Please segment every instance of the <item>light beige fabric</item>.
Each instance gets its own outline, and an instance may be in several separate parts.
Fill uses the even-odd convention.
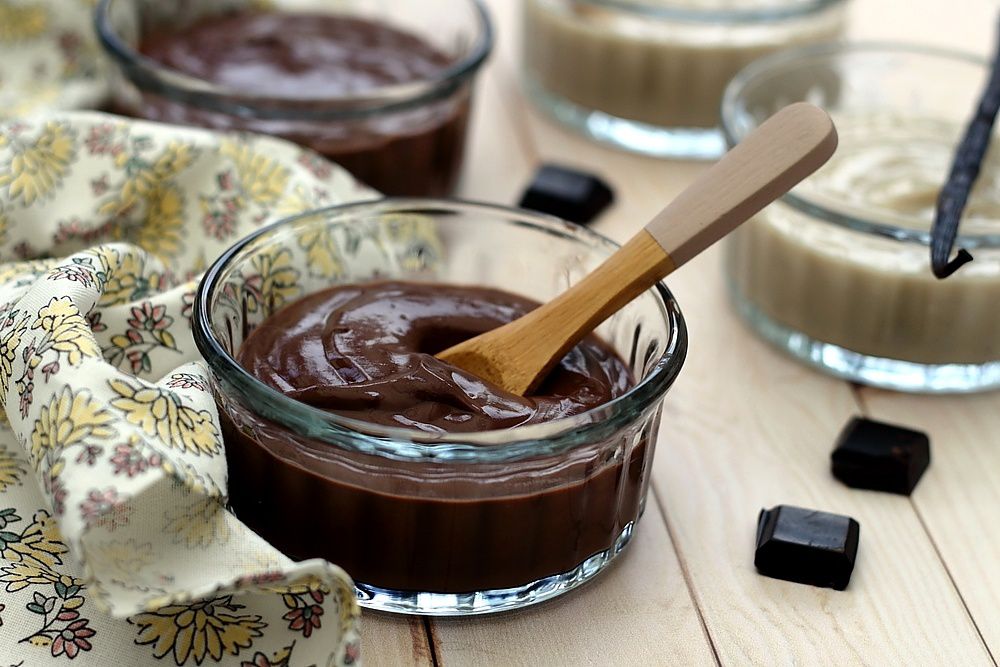
[[[221,250],[258,225],[315,206],[371,196],[340,169],[290,144],[262,137],[217,135],[203,131],[128,121],[92,112],[32,113],[98,103],[105,94],[105,72],[90,28],[90,0],[0,0],[0,113],[12,118],[0,124],[0,388],[7,402],[0,435],[0,663],[34,665],[78,660],[97,665],[200,664],[305,665],[350,664],[358,661],[357,608],[348,576],[323,560],[295,564],[265,543],[225,510],[226,466],[216,412],[190,331],[189,319],[196,277]]]
[[[61,112],[0,123],[0,390],[6,398],[6,423],[0,430],[0,583],[4,588],[0,644],[3,661],[33,664],[88,654],[92,664],[147,664],[155,657],[178,664],[349,664],[357,657],[357,608],[350,579],[338,568],[320,560],[294,564],[223,509],[227,482],[223,444],[205,369],[192,342],[189,320],[196,274],[223,248],[261,224],[300,210],[369,195],[338,168],[291,144],[264,137],[218,135],[205,131],[129,121],[93,112]]]

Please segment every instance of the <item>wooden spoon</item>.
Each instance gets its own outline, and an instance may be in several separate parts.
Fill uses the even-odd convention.
[[[795,103],[774,114],[711,167],[654,218],[638,234],[582,280],[551,301],[512,322],[444,350],[436,356],[518,395],[528,395],[570,349],[611,315],[800,182],[827,161],[837,147],[837,134],[831,119],[822,109],[807,103]]]

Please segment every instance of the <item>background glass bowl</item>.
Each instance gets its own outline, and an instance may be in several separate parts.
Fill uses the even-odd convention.
[[[387,195],[446,195],[455,188],[462,163],[471,103],[473,79],[494,46],[491,20],[481,0],[338,0],[276,0],[274,11],[310,11],[355,17],[389,25],[417,36],[454,58],[454,63],[433,79],[384,87],[360,95],[324,97],[303,89],[292,96],[268,96],[227,89],[171,69],[137,52],[140,36],[163,29],[175,32],[203,18],[253,6],[252,0],[204,0],[158,3],[135,0],[100,0],[96,10],[96,26],[101,45],[118,66],[112,88],[115,92],[114,110],[123,114],[164,122],[223,130],[245,130],[278,136],[309,147],[347,168],[355,177]]]
[[[434,615],[474,614],[518,608],[556,596],[590,580],[624,548],[644,507],[663,397],[682,367],[687,345],[685,325],[675,300],[661,283],[608,320],[598,332],[623,358],[639,381],[626,394],[589,412],[548,423],[490,432],[436,435],[408,429],[383,427],[340,417],[287,398],[253,378],[234,361],[245,337],[274,311],[295,298],[338,284],[394,279],[496,287],[546,302],[578,280],[616,249],[615,244],[579,226],[524,211],[458,201],[401,199],[362,203],[324,209],[279,222],[239,242],[208,270],[195,303],[195,339],[210,367],[226,440],[231,506],[241,520],[292,558],[324,557],[344,567],[355,578],[361,604],[381,610]]]
[[[945,281],[934,278],[929,265],[929,221],[910,213],[890,215],[884,210],[819,195],[822,169],[728,238],[727,273],[733,304],[757,333],[798,359],[834,375],[862,383],[903,391],[940,392],[976,391],[1000,386],[1000,229],[1000,217],[964,221],[957,246],[972,250],[976,260]],[[921,158],[924,141],[944,148],[917,205],[933,210],[937,184],[945,182],[952,150],[974,108],[988,72],[985,62],[974,56],[909,45],[887,44],[819,45],[772,55],[749,66],[727,88],[721,113],[728,142],[735,144],[765,118],[789,103],[806,99],[827,109],[841,128],[839,154],[870,156],[899,134],[898,145],[888,157],[904,167]],[[882,156],[879,162],[858,163],[859,189],[882,179],[900,184]],[[946,135],[908,134],[929,119]],[[869,127],[851,120],[864,117],[880,119]]]
[[[524,0],[522,66],[527,91],[540,107],[562,123],[594,139],[632,151],[662,157],[716,159],[723,153],[726,145],[718,129],[720,101],[726,84],[738,71],[758,57],[789,46],[836,39],[842,32],[845,24],[844,0],[750,0],[716,4],[695,0]]]

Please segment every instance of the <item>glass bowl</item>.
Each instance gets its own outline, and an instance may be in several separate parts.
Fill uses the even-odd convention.
[[[240,241],[212,266],[202,282],[195,305],[195,339],[210,368],[226,441],[232,509],[241,520],[293,559],[323,557],[344,567],[355,579],[361,604],[385,611],[439,615],[475,614],[518,608],[555,597],[595,577],[626,546],[644,506],[663,397],[680,371],[686,351],[686,329],[676,302],[662,284],[640,296],[597,330],[631,368],[638,383],[622,396],[585,413],[547,423],[465,434],[440,434],[374,425],[331,414],[282,395],[251,376],[233,360],[247,334],[289,300],[338,284],[392,279],[496,287],[544,302],[567,288],[617,249],[613,243],[588,230],[557,219],[508,208],[449,200],[392,199],[323,209],[279,222]]]
[[[481,0],[343,0],[333,3],[320,0],[276,0],[273,11],[324,13],[385,24],[419,38],[450,58],[451,63],[432,77],[408,83],[395,84],[333,97],[309,90],[252,92],[223,86],[167,67],[140,52],[142,38],[164,31],[175,32],[200,21],[258,6],[250,0],[153,3],[134,0],[100,0],[96,10],[96,28],[102,46],[118,66],[115,75],[113,109],[119,113],[174,124],[193,125],[222,130],[246,130],[282,137],[313,149],[348,169],[357,178],[385,194],[415,196],[448,194],[455,188],[462,163],[471,104],[473,80],[493,47],[492,23]]]
[[[989,155],[963,221],[957,246],[971,250],[976,260],[945,280],[935,279],[930,268],[929,231],[938,191],[944,183],[954,151],[988,74],[985,61],[970,55],[901,44],[845,44],[791,50],[762,59],[738,74],[726,91],[721,114],[728,141],[734,144],[779,107],[804,99],[827,108],[838,127],[841,146],[828,164],[728,238],[727,274],[733,303],[756,332],[797,358],[834,375],[862,383],[901,391],[946,392],[978,391],[1000,386],[1000,211],[1000,155]]]
[[[743,67],[760,56],[785,47],[834,39],[842,33],[845,22],[844,0],[732,0],[725,2],[706,0],[524,0],[522,61],[526,89],[539,106],[559,121],[594,139],[636,152],[662,157],[716,159],[726,147],[719,129],[719,105],[725,85]]]

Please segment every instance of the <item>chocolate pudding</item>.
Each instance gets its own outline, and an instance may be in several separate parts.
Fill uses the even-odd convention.
[[[605,442],[589,442],[571,451],[506,462],[413,461],[364,454],[297,436],[224,399],[223,421],[231,481],[231,504],[238,517],[292,558],[326,557],[366,585],[403,591],[455,593],[511,588],[571,571],[592,556],[611,549],[640,514],[656,420],[643,420],[624,428],[609,429]],[[471,432],[537,424],[583,413],[624,394],[634,384],[629,368],[606,343],[591,335],[571,351],[532,397],[515,396],[431,356],[437,351],[517,318],[538,304],[500,290],[421,283],[387,282],[333,287],[304,298],[274,313],[254,330],[239,348],[238,362],[258,379],[291,397],[327,411],[371,423],[434,432]]]
[[[628,368],[606,344],[592,336],[570,351],[532,397],[520,397],[432,356],[440,351],[520,317],[539,304],[500,290],[434,284],[389,282],[368,285],[339,286],[305,297],[272,315],[245,340],[239,352],[239,363],[263,382],[297,400],[351,418],[388,426],[447,432],[485,431],[550,421],[586,411],[623,394],[633,384]]]
[[[378,98],[386,89],[442,79],[456,59],[416,35],[378,22],[340,14],[244,11],[202,18],[181,30],[161,29],[144,34],[138,51],[164,67],[233,93],[225,110],[197,103],[197,92],[188,101],[144,91],[136,107],[123,110],[151,120],[221,129],[247,130],[280,136],[313,149],[348,169],[356,178],[389,195],[445,195],[454,188],[461,164],[470,103],[469,87],[463,85],[446,96],[388,111],[383,106],[353,116],[337,114],[347,101],[368,97]]]

